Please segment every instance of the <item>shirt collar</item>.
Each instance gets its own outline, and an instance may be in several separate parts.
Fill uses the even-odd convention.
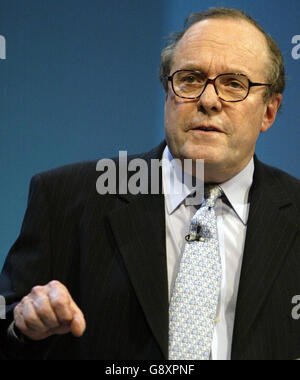
[[[182,166],[174,159],[169,150],[167,145],[163,153],[162,162],[163,185],[164,191],[167,210],[169,214],[172,214],[177,208],[194,190],[190,185],[183,181],[183,175]],[[179,188],[182,191],[178,191]]]
[[[173,158],[169,150],[167,145],[163,153],[162,167],[163,179],[163,183],[165,194],[166,207],[169,214],[172,214],[177,208],[195,189],[182,182],[182,168]],[[254,160],[252,158],[248,165],[239,173],[229,180],[220,185],[229,203],[237,215],[246,226],[248,217],[248,199],[251,186],[253,181],[254,167]],[[182,186],[182,192],[176,193],[175,189],[179,189]],[[174,181],[168,181],[171,175],[173,175]],[[167,188],[168,184],[170,184],[170,188]]]
[[[254,169],[254,159],[252,158],[249,163],[242,171],[232,178],[221,185],[221,187],[229,202],[231,206],[234,210],[245,226],[248,220],[248,201],[250,189],[252,185],[253,181]]]

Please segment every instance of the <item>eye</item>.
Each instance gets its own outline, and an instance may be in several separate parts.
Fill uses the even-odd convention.
[[[201,88],[205,82],[205,77],[199,73],[198,72],[184,71],[179,71],[175,74],[174,81],[174,85],[179,87],[182,89],[188,90]]]
[[[192,75],[189,75],[184,77],[183,76],[182,81],[189,84],[193,84],[193,83],[197,82],[197,78],[196,77]]]
[[[242,83],[235,81],[237,80],[231,80],[233,81],[229,81],[227,85],[228,85],[232,88],[237,89],[242,89],[243,87]]]
[[[247,90],[248,82],[247,84],[247,79],[241,76],[233,75],[226,75],[226,73],[223,77],[223,75],[218,78],[218,83],[224,90],[241,91]]]

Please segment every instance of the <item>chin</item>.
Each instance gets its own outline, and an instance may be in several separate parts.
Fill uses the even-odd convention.
[[[195,147],[196,146],[192,147],[187,147],[181,151],[181,157],[185,159],[191,159],[194,161],[198,159],[204,160],[205,164],[211,165],[220,163],[221,160],[218,154],[216,154],[215,150],[207,147],[203,148]]]

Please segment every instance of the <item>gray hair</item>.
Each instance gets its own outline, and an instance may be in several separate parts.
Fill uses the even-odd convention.
[[[228,18],[245,20],[256,27],[260,31],[262,32],[265,37],[269,51],[270,63],[267,72],[267,81],[273,86],[267,87],[264,99],[266,101],[271,98],[274,94],[283,93],[285,88],[285,71],[283,57],[281,52],[277,44],[270,35],[265,32],[262,28],[253,18],[242,11],[234,9],[224,8],[211,8],[203,12],[191,14],[185,21],[184,27],[181,31],[170,34],[167,40],[167,46],[162,51],[161,55],[160,80],[166,92],[168,91],[168,81],[167,77],[169,76],[175,50],[179,42],[190,27],[199,22],[208,19]]]

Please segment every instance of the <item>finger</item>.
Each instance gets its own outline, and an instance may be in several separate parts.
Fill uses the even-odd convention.
[[[47,328],[40,319],[36,312],[34,307],[33,302],[29,297],[25,297],[21,303],[21,312],[24,319],[24,321],[28,329],[31,330],[35,331],[44,332],[48,329]]]
[[[28,328],[25,323],[24,318],[21,312],[20,308],[20,304],[16,306],[14,310],[14,319],[15,325],[21,333],[25,334],[28,333]]]
[[[61,325],[70,325],[72,321],[73,317],[72,310],[70,306],[71,298],[66,288],[62,284],[55,282],[49,283],[49,290],[48,295],[51,307]]]
[[[51,306],[50,301],[47,294],[46,295],[44,287],[35,287],[32,289],[31,296],[32,301],[36,312],[39,318],[45,326],[49,329],[53,329],[59,327],[60,324]]]
[[[14,318],[15,326],[22,334],[23,335],[32,340],[38,341],[46,338],[53,334],[49,331],[37,331],[29,329],[25,322],[24,318],[21,311],[16,311],[14,315]]]
[[[76,337],[81,337],[83,334],[86,328],[86,322],[84,316],[82,312],[75,303],[73,300],[71,303],[71,307],[73,311],[73,318],[71,326],[71,330],[72,334]]]
[[[61,321],[66,325],[70,325],[70,330],[75,336],[80,337],[84,332],[86,327],[86,323],[83,314],[74,301],[71,296],[67,288],[62,284],[57,281],[53,281],[48,284],[49,290],[49,296],[50,302],[55,313],[59,321]]]

